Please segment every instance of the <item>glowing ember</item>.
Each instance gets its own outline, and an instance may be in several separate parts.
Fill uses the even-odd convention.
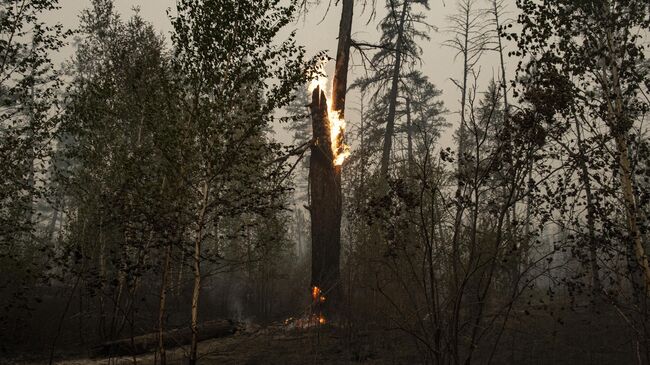
[[[320,288],[316,286],[312,287],[312,299],[317,302],[323,302],[327,299],[326,298],[323,294]]]
[[[321,295],[321,291],[319,287],[315,286],[312,289],[312,297],[315,301]]]
[[[311,294],[313,301],[310,307],[309,313],[305,313],[302,317],[296,318],[290,317],[283,322],[285,326],[290,329],[306,329],[326,324],[327,320],[320,307],[325,302],[326,298],[321,289],[317,286],[313,286],[311,289]]]
[[[303,316],[298,318],[291,317],[285,320],[283,324],[288,329],[308,329],[323,325],[327,323],[325,316],[316,314],[308,315],[307,314]]]
[[[340,166],[350,154],[349,146],[343,142],[343,136],[346,124],[344,119],[341,116],[341,111],[333,110],[332,101],[332,92],[327,88],[328,80],[326,76],[321,76],[326,74],[324,68],[326,62],[322,62],[319,66],[319,76],[311,81],[309,87],[309,93],[311,94],[317,87],[324,91],[327,97],[328,114],[328,118],[330,122],[330,136],[335,166]]]

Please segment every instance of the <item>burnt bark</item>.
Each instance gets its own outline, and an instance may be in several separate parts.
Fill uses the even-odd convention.
[[[339,29],[339,34],[335,73],[333,79],[332,100],[333,110],[339,111],[341,118],[344,118],[345,106],[345,99],[347,87],[347,79],[350,54],[351,38],[351,34],[353,19],[353,14],[354,0],[343,0],[342,5],[342,11]]]
[[[318,287],[324,296],[324,300],[317,300],[320,312],[329,320],[334,314],[336,305],[340,299],[340,232],[342,205],[341,194],[341,166],[335,166],[330,136],[330,122],[328,118],[326,97],[324,92],[317,87],[312,94],[311,112],[313,133],[313,143],[311,147],[310,167],[309,176],[311,202],[310,206],[312,238],[312,266],[311,287]]]

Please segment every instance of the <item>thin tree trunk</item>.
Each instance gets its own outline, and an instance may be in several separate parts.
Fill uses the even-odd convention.
[[[50,222],[47,229],[47,233],[46,238],[47,236],[47,241],[50,242],[53,240],[55,234],[56,228],[59,218],[59,199],[57,199],[57,204],[55,204],[55,205],[51,221]]]
[[[454,230],[452,240],[452,268],[454,292],[457,294],[459,277],[460,253],[459,245],[463,213],[464,209],[463,204],[463,180],[465,172],[464,162],[466,125],[465,111],[467,95],[467,88],[469,69],[469,51],[470,11],[469,4],[465,10],[465,19],[463,39],[464,44],[463,53],[463,77],[461,93],[461,107],[458,146],[457,188],[455,196],[456,204],[456,212],[454,222]]]
[[[497,36],[497,51],[499,55],[501,76],[501,87],[503,95],[504,114],[503,123],[503,131],[500,135],[506,139],[504,142],[506,143],[505,151],[511,151],[511,142],[510,133],[511,129],[510,122],[510,107],[508,99],[507,80],[506,70],[504,56],[504,50],[500,33],[501,22],[499,8],[499,0],[492,0],[492,8]],[[508,152],[504,156],[507,162],[506,166],[510,171],[512,167],[512,157]],[[512,207],[512,217],[507,219],[509,223],[516,219],[516,202]]]
[[[81,280],[82,272],[77,277],[77,278],[73,287],[72,288],[68,298],[65,305],[64,310],[58,322],[56,333],[53,338],[53,340],[50,348],[49,361],[49,365],[53,364],[57,340],[59,339],[65,318],[72,302],[73,297]],[[79,295],[82,296],[81,292]]]
[[[186,253],[185,249],[181,249],[181,254],[178,267],[177,283],[175,286],[175,295],[179,297],[181,293],[183,288],[183,284],[185,260]]]
[[[506,73],[502,41],[500,34],[499,35],[501,23],[499,15],[499,8],[497,0],[492,0],[493,12],[495,23],[497,35],[497,50],[499,54],[500,61],[501,81],[501,86],[503,91],[504,103],[504,110],[506,126],[509,124],[509,107],[507,91],[507,86],[506,79],[507,81]]]
[[[365,91],[361,90],[360,101],[360,116],[359,114],[360,122],[359,136],[360,142],[359,141],[360,149],[360,180],[359,187],[361,192],[365,195],[366,177],[366,170],[367,166],[366,159],[367,154],[366,147],[366,135],[365,112],[364,102],[365,100]]]
[[[460,121],[458,141],[457,165],[457,187],[455,195],[456,210],[455,214],[452,239],[451,256],[452,275],[451,292],[454,297],[454,315],[453,323],[450,327],[451,332],[452,352],[453,357],[456,364],[460,363],[459,345],[461,312],[461,304],[463,299],[465,284],[465,279],[461,284],[460,275],[460,241],[462,230],[462,223],[464,211],[464,195],[463,191],[464,187],[465,170],[465,148],[466,120],[465,113],[467,97],[467,88],[469,73],[469,51],[470,11],[470,5],[468,4],[465,10],[465,20],[463,32],[463,77],[461,91],[461,100]]]
[[[122,260],[121,267],[118,271],[118,285],[117,292],[113,301],[114,305],[113,312],[111,320],[110,329],[109,335],[111,340],[116,339],[121,332],[121,328],[118,328],[118,316],[122,307],[121,303],[122,299],[122,295],[126,284],[126,275],[128,255],[127,249],[129,240],[125,232],[125,243],[122,249]],[[126,311],[124,311],[124,315],[126,315]]]
[[[386,123],[380,171],[380,177],[385,184],[388,176],[388,169],[392,147],[392,140],[394,132],[397,100],[402,58],[403,39],[404,25],[409,2],[405,0],[402,7],[395,49],[396,55],[392,78],[391,90],[389,98],[389,108]]]
[[[192,338],[189,362],[190,365],[196,365],[197,361],[198,331],[198,312],[199,298],[201,286],[201,249],[203,238],[203,233],[205,221],[205,217],[207,206],[209,189],[207,180],[203,182],[202,192],[203,196],[202,198],[201,207],[198,218],[193,260],[194,272],[194,284],[192,297],[191,314],[191,322]]]
[[[406,106],[407,128],[407,151],[408,171],[411,176],[413,169],[414,162],[413,147],[413,128],[412,124],[411,115],[410,98],[406,98]]]
[[[106,249],[105,246],[103,230],[103,216],[100,216],[98,240],[99,242],[99,264],[100,268],[99,276],[101,292],[98,297],[99,303],[99,317],[98,324],[100,336],[103,340],[106,340],[106,312],[104,296],[107,295],[107,269],[105,253]]]
[[[629,159],[629,149],[627,139],[627,131],[629,128],[624,125],[627,121],[623,105],[623,97],[618,66],[613,60],[602,59],[607,63],[608,70],[611,74],[611,79],[613,84],[609,90],[613,91],[614,103],[606,91],[608,112],[610,117],[610,128],[615,140],[619,161],[621,185],[626,211],[628,229],[633,242],[633,250],[638,264],[642,272],[644,279],[644,292],[647,297],[650,292],[650,266],[643,242],[639,224],[639,209],[636,203],[633,184],[631,163]],[[611,56],[617,54],[614,43],[614,38],[611,30],[608,30],[606,36],[607,47]],[[605,80],[605,90],[607,90],[608,82]],[[609,14],[609,8],[604,9]]]
[[[592,286],[592,293],[594,297],[594,301],[599,296],[602,289],[602,286],[599,273],[599,268],[597,260],[597,245],[595,231],[595,216],[596,214],[593,203],[593,195],[586,161],[587,157],[582,138],[582,128],[579,121],[576,118],[576,129],[578,146],[580,155],[578,156],[582,182],[584,186],[586,195],[587,214],[588,236],[589,241],[588,245]]]
[[[650,266],[643,243],[638,221],[638,208],[635,201],[631,175],[631,165],[628,154],[628,146],[623,136],[618,136],[615,138],[619,157],[619,162],[621,170],[621,186],[623,193],[624,200],[626,208],[627,222],[629,232],[633,241],[634,251],[639,266],[642,271],[645,281],[645,292],[647,296],[650,286]]]
[[[172,245],[169,242],[166,248],[160,293],[159,310],[158,323],[159,339],[159,345],[160,365],[166,365],[166,353],[164,343],[165,319],[166,303],[168,280],[170,266]]]

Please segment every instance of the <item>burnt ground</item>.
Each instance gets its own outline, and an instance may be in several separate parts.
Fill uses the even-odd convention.
[[[204,341],[199,344],[199,364],[204,365],[259,365],[352,364],[418,364],[417,351],[410,351],[411,347],[397,331],[357,331],[353,334],[348,330],[326,325],[308,329],[291,329],[281,324],[273,324],[265,327],[244,326],[236,333],[230,336]],[[79,356],[66,356],[67,358],[55,360],[56,365],[119,365],[134,364],[134,357],[104,358],[95,359]],[[169,365],[186,364],[189,346],[167,350],[167,361]],[[155,353],[136,356],[135,361],[141,365],[152,365],[158,363]],[[45,358],[28,360],[23,358],[10,360],[8,364],[16,364],[34,365],[48,363]]]
[[[298,365],[321,364],[420,364],[425,363],[412,337],[400,330],[386,330],[387,323],[371,325],[363,322],[358,322],[353,329],[328,324],[304,329],[276,323],[265,326],[240,324],[235,334],[201,342],[199,346],[199,365]],[[522,311],[514,311],[502,337],[497,354],[492,363],[496,365],[602,365],[645,364],[638,339],[623,320],[611,311],[593,313],[584,308],[578,310],[556,306],[548,309],[540,308]],[[92,358],[85,354],[71,352],[65,353],[61,348],[54,363],[62,365],[121,365],[134,364],[134,358],[130,356],[115,358]],[[25,350],[20,357],[4,358],[0,355],[0,365],[33,365],[48,364],[48,355],[26,355]],[[167,350],[168,365],[187,365],[188,346]],[[135,363],[142,365],[153,365],[160,362],[153,353],[136,356]],[[479,351],[472,363],[484,364],[487,355]],[[484,350],[490,350],[492,346],[483,346]]]

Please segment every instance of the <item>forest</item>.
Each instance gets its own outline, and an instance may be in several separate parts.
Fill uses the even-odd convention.
[[[650,365],[650,127],[650,2],[646,0],[101,0],[0,0],[0,364],[124,365],[301,364],[541,364]],[[161,9],[158,18],[145,15],[153,7]]]

